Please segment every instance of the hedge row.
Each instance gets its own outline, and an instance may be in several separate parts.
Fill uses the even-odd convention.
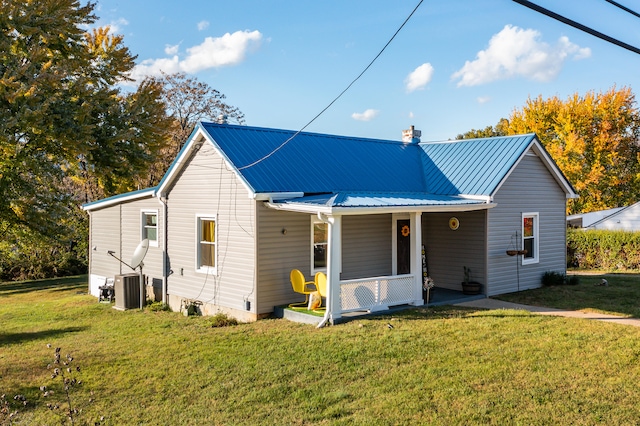
[[[567,229],[567,266],[583,269],[600,269],[610,271],[640,269],[640,232],[636,232],[601,230],[589,230]]]

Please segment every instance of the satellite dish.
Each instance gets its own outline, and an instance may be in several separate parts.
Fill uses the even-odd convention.
[[[149,246],[149,240],[144,238],[139,244],[135,250],[131,262],[131,268],[135,270],[138,267],[142,265],[142,262],[147,253]]]

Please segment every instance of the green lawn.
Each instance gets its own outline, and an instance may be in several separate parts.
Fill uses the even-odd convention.
[[[72,402],[83,409],[75,424],[92,424],[102,416],[106,425],[243,425],[248,424],[281,425],[340,424],[349,425],[467,425],[471,424],[548,425],[637,424],[640,414],[640,328],[593,321],[533,315],[519,311],[482,311],[450,307],[413,310],[391,316],[363,319],[321,329],[280,319],[212,329],[210,318],[183,316],[177,313],[132,310],[120,312],[86,294],[86,278],[0,285],[0,392],[13,404],[13,394],[23,394],[29,402],[17,415],[18,424],[58,424],[60,410],[49,412],[46,402],[64,402],[64,394],[46,366],[52,361],[55,346],[74,356],[73,365],[81,366],[82,387],[72,388]],[[594,289],[601,290],[586,281],[578,287],[566,287],[563,291]],[[54,390],[54,395],[44,399],[39,387],[45,385]]]
[[[504,295],[497,298],[511,302],[566,309],[615,314],[629,317],[640,318],[640,275],[634,274],[587,274],[574,272],[580,279],[580,284],[576,286],[553,286]],[[607,280],[608,286],[599,286],[603,278]]]

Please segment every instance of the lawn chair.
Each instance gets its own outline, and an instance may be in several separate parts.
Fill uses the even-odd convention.
[[[322,298],[326,299],[327,295],[327,279],[326,275],[322,272],[317,272],[315,276],[314,282],[318,293],[320,297],[320,305],[313,310],[325,310],[326,308],[322,308]]]
[[[293,303],[288,306],[292,308],[295,307],[300,307],[307,306],[308,304],[309,295],[317,290],[314,288],[312,289],[308,287],[312,284],[315,288],[315,283],[312,281],[306,281],[303,273],[297,269],[293,269],[290,274],[290,279],[292,287],[294,292],[306,295],[305,296],[305,301],[302,303]]]

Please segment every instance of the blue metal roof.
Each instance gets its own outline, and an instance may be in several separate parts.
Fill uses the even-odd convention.
[[[524,135],[461,140],[443,142],[421,143],[420,145],[426,155],[422,157],[427,183],[427,191],[435,194],[454,195],[458,194],[491,196],[519,159],[528,149],[536,138],[535,134]]]
[[[87,210],[98,208],[131,198],[136,198],[166,190],[175,178],[177,169],[187,163],[178,161],[193,144],[199,128],[237,172],[255,194],[294,193],[305,194],[304,197],[273,202],[282,205],[293,204],[322,207],[394,207],[470,206],[487,202],[458,197],[462,195],[491,197],[524,153],[535,144],[547,162],[553,163],[537,140],[536,134],[439,142],[407,143],[396,141],[332,135],[235,125],[200,122],[170,168],[157,187],[113,197],[83,206]],[[574,191],[556,166],[548,164],[556,173],[558,181],[570,194]]]
[[[339,193],[335,194],[321,194],[292,199],[283,200],[274,202],[274,204],[291,204],[333,208],[338,207],[409,207],[446,206],[457,205],[455,206],[485,204],[485,202],[481,200],[466,199],[458,196],[447,196],[422,193]]]
[[[292,131],[223,124],[199,123],[212,141],[225,155],[255,192],[293,192],[316,193],[351,191],[384,192],[426,192],[422,171],[421,150],[418,145],[410,145],[397,141],[393,141],[339,136],[302,132],[286,143],[296,132]],[[265,159],[249,167],[244,167],[264,158]]]

